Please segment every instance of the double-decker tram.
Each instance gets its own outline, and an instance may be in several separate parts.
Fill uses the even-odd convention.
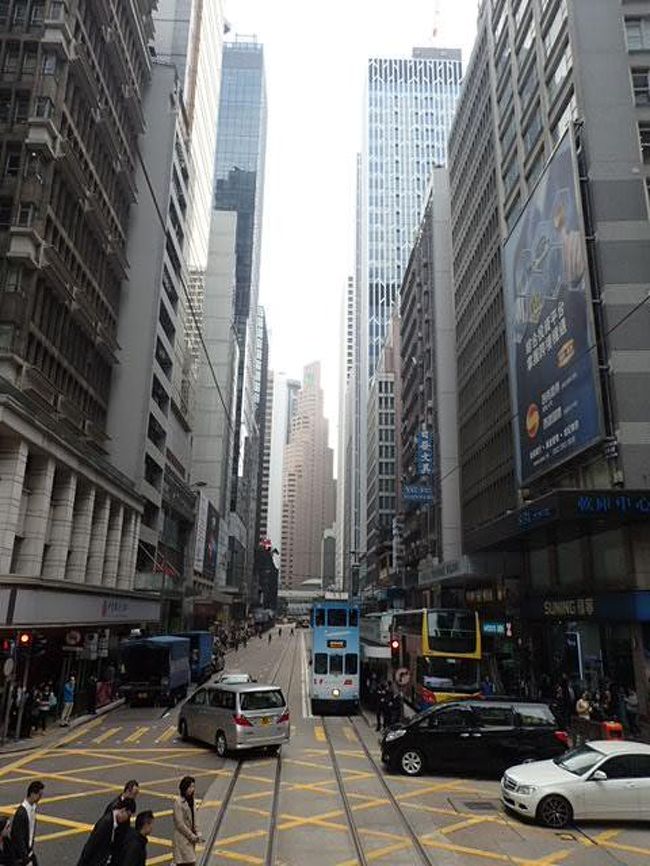
[[[409,672],[409,686],[412,702],[420,710],[436,703],[452,700],[475,698],[480,696],[480,671],[482,654],[480,624],[478,614],[468,610],[441,608],[405,611],[394,614],[391,631],[391,648],[393,667],[405,667]]]
[[[313,714],[319,714],[325,711],[356,711],[359,703],[359,673],[360,661],[359,628],[360,614],[358,606],[344,601],[320,601],[314,603],[310,619],[312,643],[311,648],[311,659],[310,696]]]

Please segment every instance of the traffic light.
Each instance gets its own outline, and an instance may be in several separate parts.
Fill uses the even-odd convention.
[[[0,642],[0,658],[6,658],[12,656],[14,651],[15,644],[13,640],[9,638],[5,637]]]
[[[48,638],[44,635],[38,633],[34,635],[32,643],[32,656],[38,656],[42,655],[46,652],[48,643]]]
[[[18,635],[18,644],[19,648],[26,649],[32,646],[32,634],[29,632],[20,632]]]
[[[393,668],[398,668],[400,665],[400,641],[396,638],[392,638],[390,642],[391,658],[391,664]]]

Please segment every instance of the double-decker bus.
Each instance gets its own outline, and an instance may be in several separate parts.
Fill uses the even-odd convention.
[[[391,630],[391,650],[393,654],[393,663],[408,670],[410,674],[410,692],[413,703],[419,710],[443,701],[473,698],[480,696],[480,670],[482,654],[480,624],[478,614],[468,610],[436,608],[406,611],[394,614]]]
[[[328,601],[317,601],[312,608],[310,620],[312,641],[311,650],[311,673],[310,696],[314,715],[326,710],[346,709],[355,712],[359,702],[359,628],[360,614],[358,606],[344,601]]]

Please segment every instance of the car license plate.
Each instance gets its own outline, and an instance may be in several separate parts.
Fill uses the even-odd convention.
[[[261,721],[261,725],[264,726],[268,726],[270,725],[272,721],[270,717],[262,717]]]

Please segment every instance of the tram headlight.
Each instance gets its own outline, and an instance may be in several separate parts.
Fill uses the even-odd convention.
[[[333,697],[337,698],[340,697],[340,689],[336,688],[335,687],[332,691],[332,693]]]
[[[406,734],[406,729],[398,729],[396,730],[389,731],[386,733],[385,740],[386,742],[390,742],[400,738]]]

